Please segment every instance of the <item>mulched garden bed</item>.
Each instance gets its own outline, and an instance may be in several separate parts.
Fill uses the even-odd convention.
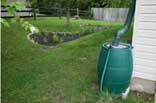
[[[109,29],[112,27],[110,26],[92,25],[81,25],[82,30],[81,31],[77,33],[67,32],[44,32],[36,33],[32,33],[28,35],[28,39],[36,43],[43,45],[54,46],[61,43],[66,42],[77,39],[79,38],[93,33],[96,32]]]

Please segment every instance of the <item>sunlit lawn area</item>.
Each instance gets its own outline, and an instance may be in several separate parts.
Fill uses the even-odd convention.
[[[102,43],[111,41],[115,33],[122,25],[121,23],[106,22],[102,21],[90,20],[85,20],[81,19],[79,20],[71,19],[71,27],[66,27],[66,21],[64,17],[61,21],[57,18],[39,18],[35,21],[32,19],[26,19],[31,23],[40,28],[41,31],[66,31],[75,32],[81,30],[80,25],[85,24],[113,26],[110,29],[95,33],[91,35],[85,36],[79,39],[64,43],[59,45],[55,47],[46,46],[35,44],[29,41],[26,36],[29,33],[23,29],[18,23],[11,24],[11,28],[3,27],[2,25],[2,89],[2,103],[97,103],[153,103],[154,100],[152,96],[138,96],[135,92],[131,92],[128,97],[127,100],[123,100],[119,97],[111,99],[106,96],[100,97],[98,90],[97,65],[98,57]],[[123,41],[127,41],[131,40],[132,28],[123,39]]]

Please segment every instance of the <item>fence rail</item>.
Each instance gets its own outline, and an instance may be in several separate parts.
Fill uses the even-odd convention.
[[[26,9],[16,11],[16,15],[22,17],[34,17],[35,20],[37,17],[45,17],[60,16],[66,16],[67,9],[63,8],[55,8],[57,7],[45,8],[41,7],[36,9],[32,8],[28,7],[30,8],[24,8]],[[88,15],[87,16],[88,11],[76,9],[69,9],[71,17],[72,16],[78,15],[82,17],[87,17]],[[1,17],[4,18],[10,18],[14,16],[12,15],[6,10],[4,6],[1,6]]]

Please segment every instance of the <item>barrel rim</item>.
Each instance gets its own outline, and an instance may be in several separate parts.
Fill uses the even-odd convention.
[[[108,48],[115,49],[132,49],[133,48],[132,45],[128,44],[129,43],[124,43],[120,42],[119,45],[122,45],[127,47],[125,48],[116,48],[112,47],[111,43],[107,42],[103,44],[102,43],[102,47],[106,48],[107,50]]]

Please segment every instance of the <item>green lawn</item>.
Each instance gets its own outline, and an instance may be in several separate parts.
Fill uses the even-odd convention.
[[[65,19],[59,20],[56,18],[38,18],[38,20],[34,22],[31,18],[27,20],[40,28],[41,31],[69,31],[74,32],[80,30],[80,24],[87,24],[108,25],[112,25],[112,29],[95,33],[70,42],[64,43],[56,47],[43,46],[31,43],[26,37],[28,33],[22,29],[18,23],[11,24],[11,28],[2,27],[2,75],[2,103],[97,103],[153,103],[153,97],[138,96],[135,92],[131,92],[127,100],[122,100],[120,97],[111,99],[112,98],[106,98],[107,96],[100,97],[98,93],[97,63],[99,53],[102,43],[111,41],[116,31],[121,27],[121,23],[113,23],[100,21],[90,20],[77,20],[71,19],[72,26],[69,28],[66,27]],[[132,28],[128,33],[123,39],[123,41],[130,40],[132,32]]]

